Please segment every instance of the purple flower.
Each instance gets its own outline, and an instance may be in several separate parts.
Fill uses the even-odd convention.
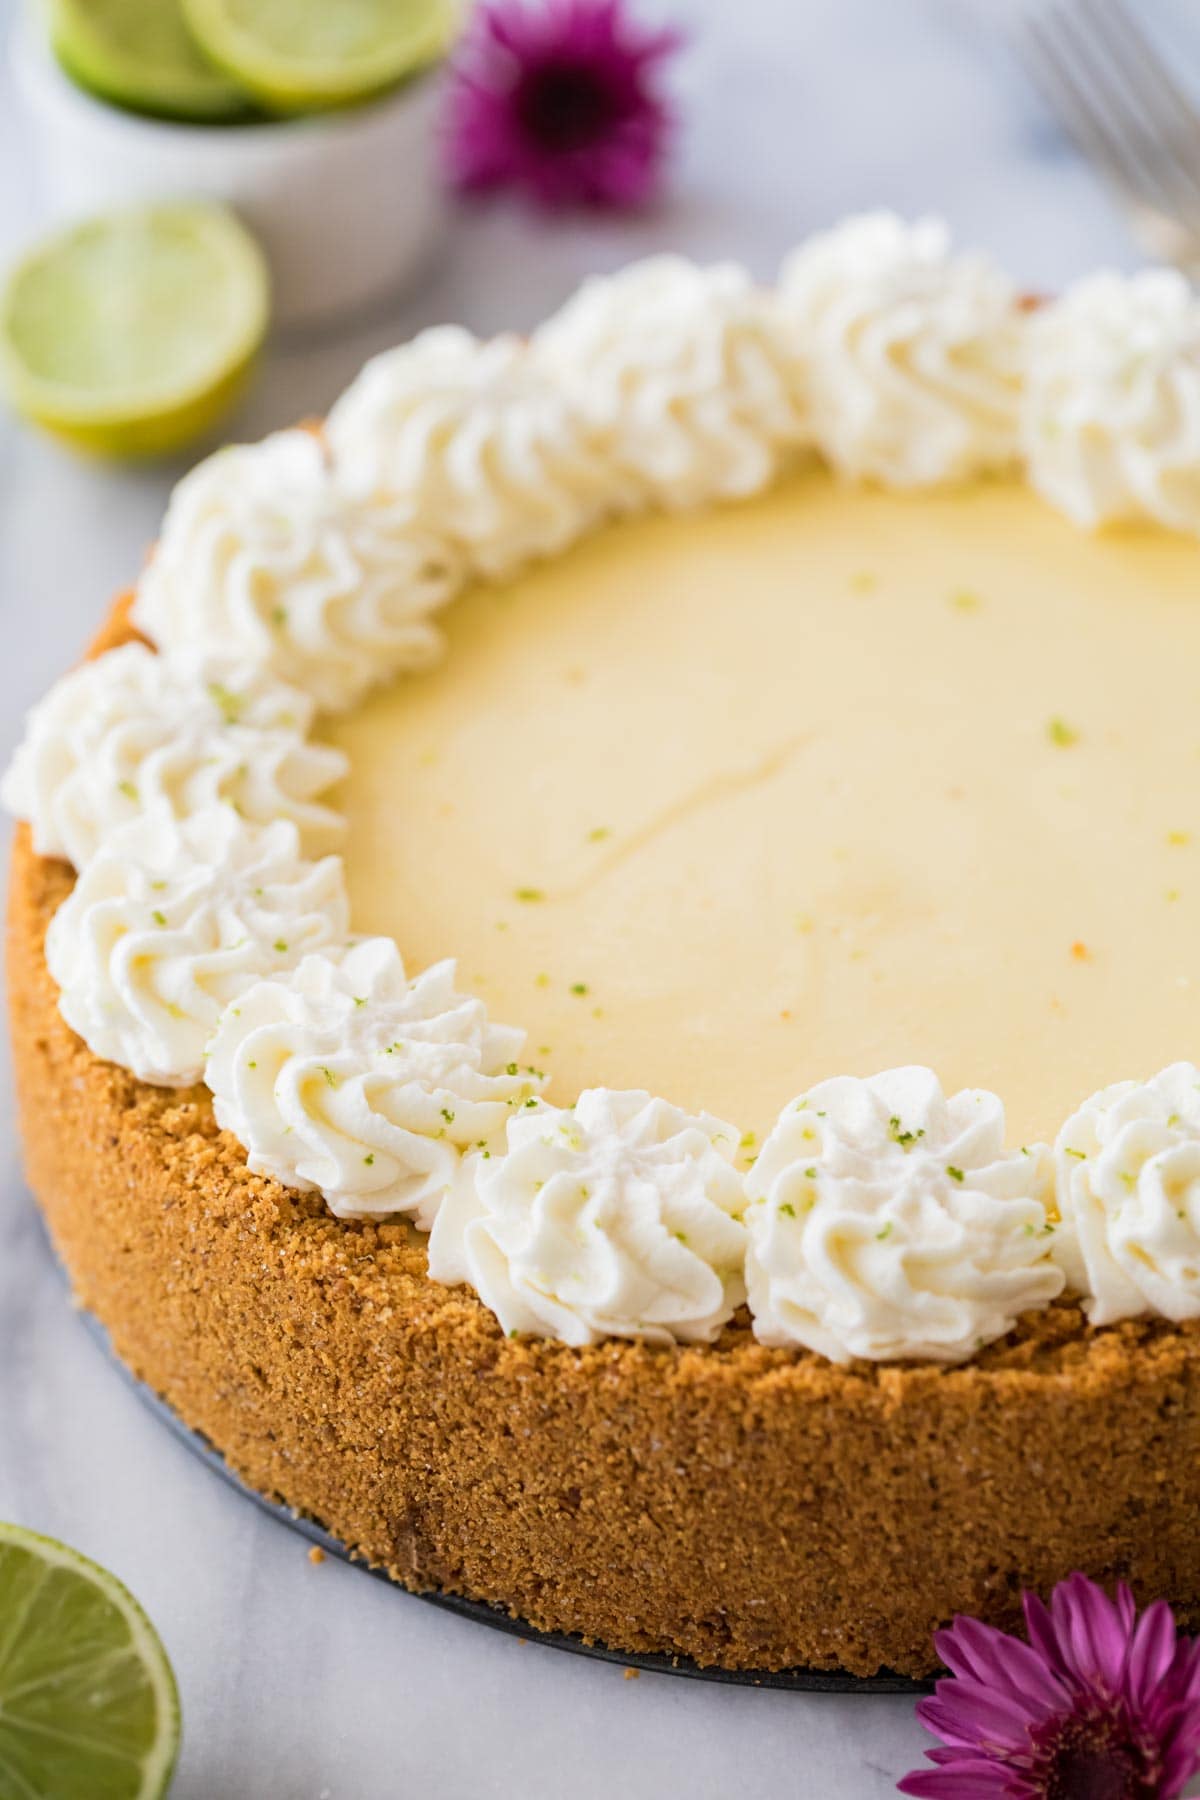
[[[917,1709],[919,1719],[945,1746],[926,1753],[937,1768],[913,1772],[898,1784],[902,1794],[939,1800],[1176,1800],[1200,1766],[1200,1643],[1177,1635],[1173,1613],[1163,1600],[1138,1615],[1129,1587],[1120,1584],[1114,1601],[1085,1576],[1076,1572],[1054,1589],[1048,1608],[1033,1594],[1023,1596],[1028,1644],[966,1616],[935,1637],[936,1652],[951,1673]]]
[[[476,12],[453,65],[446,112],[448,165],[452,180],[467,191],[521,188],[546,208],[580,205],[634,208],[653,196],[674,120],[658,86],[659,65],[681,42],[673,29],[648,30],[631,20],[621,0],[543,0],[532,10],[514,0],[488,0]]]

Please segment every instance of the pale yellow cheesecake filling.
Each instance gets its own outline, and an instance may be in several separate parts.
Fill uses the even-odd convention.
[[[1087,537],[1018,485],[980,486],[944,497],[874,494],[810,473],[735,509],[617,525],[507,587],[474,590],[445,613],[450,653],[435,673],[399,682],[327,730],[350,753],[348,873],[356,928],[395,936],[412,971],[450,955],[499,1020],[527,1025],[531,1057],[552,1072],[551,1098],[568,1102],[585,1085],[646,1087],[685,1106],[708,1108],[761,1136],[785,1101],[823,1077],[918,1062],[934,1066],[946,1086],[990,1086],[1006,1100],[1014,1142],[1049,1135],[1096,1086],[1200,1055],[1200,557],[1194,542],[1153,531]]]

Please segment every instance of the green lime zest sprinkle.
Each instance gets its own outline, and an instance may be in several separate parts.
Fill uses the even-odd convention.
[[[328,1086],[332,1088],[336,1088],[338,1084],[337,1079],[332,1071],[326,1066],[321,1066],[321,1072]]]
[[[545,894],[543,890],[533,887],[521,887],[514,890],[514,897],[517,901],[525,903],[536,903],[545,900]]]
[[[353,996],[353,1002],[356,1008],[364,1007],[367,1003],[367,998],[365,997]]]
[[[126,779],[121,781],[117,784],[119,792],[126,797],[134,801],[138,800],[138,790],[135,784],[131,781]]]
[[[365,1165],[369,1166],[373,1165],[375,1160],[374,1153],[369,1153],[364,1156],[363,1161]]]
[[[241,702],[238,696],[220,682],[209,682],[208,687],[209,693],[221,712],[226,723],[233,724],[237,722],[241,711]]]
[[[1049,741],[1057,747],[1065,748],[1075,745],[1079,740],[1079,732],[1062,718],[1055,715],[1047,722],[1046,731]]]
[[[1070,1157],[1080,1160],[1086,1160],[1086,1153],[1077,1149],[1066,1147],[1065,1154]]]
[[[963,1170],[955,1166],[947,1165],[947,1173],[952,1179],[958,1183],[962,1183],[965,1179]]]
[[[273,948],[276,953],[283,954],[288,951],[288,943],[282,939],[277,939],[274,943]]]
[[[793,1218],[797,1217],[795,1207],[789,1202],[782,1202],[777,1209],[779,1214],[785,1216]]]
[[[277,604],[272,608],[270,616],[273,624],[280,627],[284,626],[287,622],[288,615],[286,607],[281,604]]]
[[[893,1115],[889,1120],[889,1131],[893,1141],[906,1150],[914,1146],[925,1134],[924,1128],[918,1129],[915,1133],[909,1130],[902,1129],[902,1122],[899,1116]]]
[[[160,926],[166,926],[167,922],[166,915],[157,909],[152,912],[152,917],[155,923]]]
[[[454,1122],[456,1116],[453,1110],[443,1107],[440,1111],[440,1115],[447,1124]]]
[[[804,1174],[806,1179],[813,1180],[817,1179],[817,1170],[815,1166],[811,1166],[805,1169]]]
[[[588,994],[589,988],[587,984],[582,982],[576,982],[571,984],[570,991],[573,995],[584,996]]]
[[[884,1225],[876,1234],[876,1241],[884,1241],[890,1236],[893,1230],[893,1221],[888,1221]]]
[[[524,1105],[526,1109],[536,1108],[538,1104],[538,1101],[534,1096],[524,1101]]]

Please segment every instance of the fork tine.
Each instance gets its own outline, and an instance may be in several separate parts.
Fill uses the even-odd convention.
[[[1094,34],[1097,41],[1104,41],[1106,32],[1109,52],[1151,120],[1187,140],[1200,152],[1200,117],[1193,102],[1179,84],[1169,66],[1147,40],[1143,31],[1132,18],[1124,0],[1094,0]]]
[[[1133,151],[1124,134],[1115,127],[1112,109],[1097,106],[1087,86],[1079,80],[1074,42],[1061,31],[1061,15],[1044,8],[1023,14],[1017,41],[1032,77],[1079,147],[1130,205],[1163,207],[1165,197],[1153,173]]]
[[[1200,187],[1195,168],[1200,158],[1200,123],[1195,109],[1120,0],[1094,0],[1088,11],[1087,26],[1078,12],[1074,16],[1076,54],[1103,87],[1111,106],[1120,107],[1129,131],[1137,137],[1145,160],[1153,163],[1159,180],[1193,221],[1200,219]]]

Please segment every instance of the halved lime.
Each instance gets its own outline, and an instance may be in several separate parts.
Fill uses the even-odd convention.
[[[269,282],[259,247],[230,212],[204,203],[148,205],[74,225],[36,246],[13,271],[0,298],[0,367],[17,410],[54,433],[101,454],[143,456],[173,451],[209,430],[237,398],[266,332]]]
[[[48,0],[47,11],[52,48],[65,71],[81,86],[112,104],[157,116],[201,122],[225,122],[254,113],[249,97],[206,59],[185,24],[179,0]]]
[[[141,1607],[114,1576],[65,1545],[10,1524],[0,1524],[0,1794],[19,1800],[155,1800],[166,1793],[178,1752],[181,1714],[175,1680],[163,1646]]]
[[[183,0],[184,17],[205,54],[265,107],[276,112],[290,113],[349,105],[380,93],[445,53],[454,37],[460,10],[457,0]]]

